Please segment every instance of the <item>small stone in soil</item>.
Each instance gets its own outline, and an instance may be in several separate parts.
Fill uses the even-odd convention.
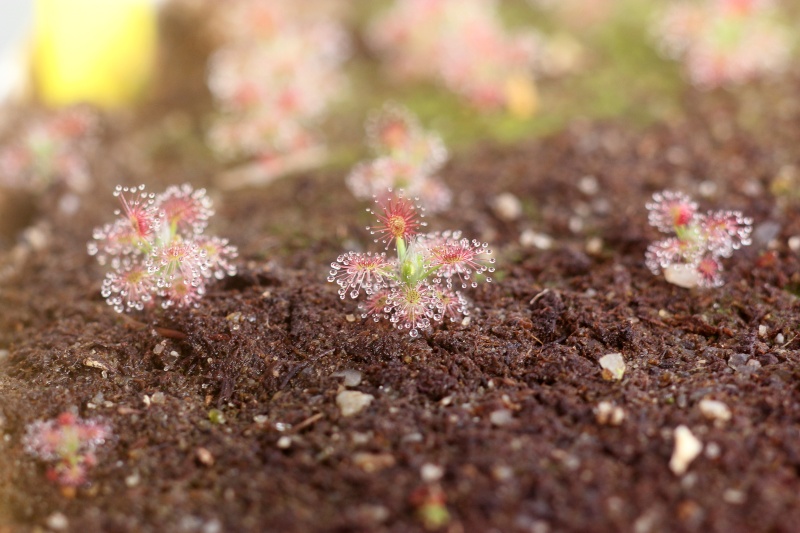
[[[720,446],[714,442],[709,442],[705,447],[705,456],[708,458],[713,460],[718,458],[720,456],[721,452]]]
[[[731,355],[728,361],[728,366],[735,370],[739,367],[745,365],[747,361],[749,356],[743,353],[736,353]]]
[[[434,482],[440,480],[444,474],[444,470],[441,466],[430,463],[425,463],[420,469],[420,475],[423,481],[428,482]]]
[[[336,403],[343,417],[347,417],[352,416],[360,412],[370,404],[375,396],[357,391],[343,391],[336,395]]]
[[[343,377],[345,387],[354,387],[358,386],[361,382],[362,377],[361,372],[356,370],[348,369],[333,374],[334,377]]]
[[[708,419],[723,422],[729,421],[731,419],[732,415],[730,410],[726,404],[720,401],[709,399],[704,399],[699,402],[699,408],[702,414]]]
[[[203,447],[201,447],[196,450],[196,457],[200,463],[206,466],[212,466],[215,461],[213,456],[210,451]]]
[[[253,421],[258,424],[263,424],[267,422],[269,418],[265,415],[257,415],[253,417]]]
[[[592,237],[586,241],[585,250],[587,254],[592,255],[598,255],[602,252],[603,246],[603,240],[598,237]]]
[[[669,463],[670,468],[674,474],[679,475],[685,474],[690,464],[701,452],[703,448],[702,442],[693,435],[689,428],[684,425],[680,425],[674,430],[675,445],[673,453]]]
[[[69,524],[67,517],[63,514],[59,512],[55,512],[46,518],[46,526],[50,529],[58,531],[64,530],[68,528]]]
[[[498,195],[491,201],[491,206],[494,212],[501,220],[508,221],[514,221],[522,215],[522,205],[520,201],[515,195],[506,192]]]
[[[507,409],[501,409],[493,411],[490,415],[490,422],[494,425],[500,427],[506,426],[510,424],[514,421],[513,413]]]
[[[279,449],[287,449],[291,447],[292,441],[291,437],[285,435],[281,437],[280,437],[277,442],[276,444]]]
[[[607,380],[621,380],[624,375],[626,367],[624,360],[621,353],[612,353],[603,356],[599,360],[599,365],[603,368],[602,377]]]
[[[163,392],[157,392],[152,395],[150,399],[152,404],[160,405],[158,404],[164,404],[166,400],[166,398]]]
[[[548,250],[552,248],[554,241],[551,236],[544,234],[535,232],[529,229],[525,229],[521,234],[519,240],[521,246],[528,247],[534,247],[541,250]]]
[[[744,491],[733,489],[726,489],[723,494],[723,500],[727,503],[734,505],[740,505],[746,503],[746,495]]]
[[[367,473],[381,472],[380,471],[393,466],[396,462],[394,456],[389,453],[376,453],[360,452],[354,454],[352,459],[354,464]]]
[[[141,479],[139,473],[135,471],[124,479],[125,483],[127,487],[131,488],[135,487],[139,484]]]
[[[599,192],[599,185],[597,180],[595,176],[591,175],[586,175],[579,179],[577,186],[580,191],[585,194],[589,196],[593,196]]]
[[[600,401],[594,410],[595,417],[598,424],[603,425],[619,426],[624,421],[625,415],[625,411],[620,407],[608,401]]]

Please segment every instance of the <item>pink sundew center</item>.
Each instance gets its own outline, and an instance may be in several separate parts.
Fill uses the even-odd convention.
[[[402,216],[397,215],[392,217],[388,219],[386,225],[391,235],[396,238],[402,238],[406,234],[407,228],[407,220]]]
[[[381,132],[381,142],[391,150],[396,150],[407,144],[410,137],[407,124],[397,121],[386,125]]]
[[[671,217],[673,221],[673,225],[676,227],[680,227],[687,226],[692,220],[695,214],[693,209],[686,205],[682,204],[673,204],[670,208]]]

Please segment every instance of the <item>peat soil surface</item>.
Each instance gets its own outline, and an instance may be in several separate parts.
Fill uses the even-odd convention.
[[[490,241],[497,260],[497,279],[467,294],[476,308],[466,323],[448,323],[415,339],[384,324],[361,320],[351,302],[341,301],[327,277],[329,263],[347,249],[376,249],[364,227],[369,217],[342,185],[346,170],[318,172],[284,179],[265,189],[213,194],[217,209],[210,233],[228,237],[240,248],[239,274],[212,286],[199,308],[117,315],[99,295],[103,271],[85,251],[93,227],[113,219],[112,185],[119,179],[132,186],[143,177],[106,171],[78,214],[67,217],[45,203],[19,245],[2,251],[0,290],[0,522],[2,531],[28,530],[51,523],[72,531],[567,531],[795,531],[800,519],[800,341],[797,337],[800,261],[789,245],[800,232],[800,203],[774,184],[779,175],[788,181],[800,151],[800,122],[781,124],[780,146],[770,146],[712,114],[639,130],[616,123],[578,123],[557,136],[510,147],[483,146],[454,158],[442,175],[455,192],[454,206],[446,214],[427,217],[430,230],[461,229],[467,237]],[[739,209],[755,220],[754,243],[725,262],[727,284],[716,290],[685,290],[651,274],[644,265],[645,248],[661,235],[647,224],[645,205],[653,193],[666,188],[688,192],[706,209]],[[107,421],[115,435],[99,449],[90,482],[70,497],[45,479],[46,464],[26,454],[21,441],[27,424],[67,411]],[[669,469],[676,427],[686,425],[705,447],[681,477]],[[177,167],[145,181],[155,193],[169,183],[211,184],[213,176]],[[523,217],[507,222],[492,210],[492,198],[507,191],[522,202]],[[345,389],[374,398],[361,412],[345,417],[335,399]],[[621,381],[604,379],[598,359],[619,351],[628,366]],[[733,414],[729,421],[708,419],[698,407],[703,398],[723,401]],[[610,418],[597,410],[602,401],[619,408]]]

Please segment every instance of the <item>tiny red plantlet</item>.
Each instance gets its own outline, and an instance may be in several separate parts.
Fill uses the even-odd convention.
[[[220,279],[237,271],[232,261],[237,255],[237,250],[224,239],[202,235],[213,212],[212,203],[203,189],[195,190],[188,184],[170,187],[161,195],[144,192],[144,186],[130,188],[118,186],[113,194],[119,198],[122,208],[115,211],[119,218],[114,222],[95,229],[92,240],[88,245],[89,254],[95,256],[101,265],[109,264],[112,269],[106,276],[102,286],[102,294],[116,311],[141,310],[160,298],[162,307],[195,305],[206,292],[206,285],[211,278]]]
[[[492,253],[487,244],[462,238],[459,232],[448,231],[423,234],[417,232],[426,225],[421,219],[420,207],[401,194],[382,200],[376,200],[377,210],[368,210],[378,219],[379,225],[368,227],[376,242],[385,243],[387,249],[393,244],[397,255],[393,259],[384,254],[348,252],[339,256],[332,264],[328,281],[339,285],[339,297],[357,299],[363,291],[367,298],[358,305],[363,318],[372,317],[375,322],[385,318],[398,329],[409,332],[412,337],[446,319],[455,321],[469,315],[469,304],[458,288],[476,287],[479,281],[492,281],[488,274],[494,272]]]
[[[655,275],[663,272],[668,281],[688,288],[693,286],[716,287],[723,284],[721,258],[731,257],[733,251],[750,244],[750,236],[752,232],[752,220],[735,211],[721,211],[698,214],[698,205],[683,193],[668,191],[653,194],[653,201],[646,205],[649,212],[649,223],[663,232],[677,235],[649,245],[646,254],[646,264]]]
[[[26,451],[42,460],[56,463],[47,471],[48,478],[64,487],[77,487],[86,482],[88,470],[96,463],[95,450],[111,436],[111,429],[103,423],[95,420],[83,420],[69,412],[64,412],[55,419],[47,421],[37,421],[28,425],[23,441]]]

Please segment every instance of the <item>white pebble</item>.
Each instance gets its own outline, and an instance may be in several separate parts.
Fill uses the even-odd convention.
[[[765,337],[767,334],[768,330],[767,326],[762,324],[763,325],[759,325],[758,331],[758,335],[761,337]]]
[[[355,387],[360,384],[362,379],[362,375],[360,371],[355,370],[351,369],[347,369],[333,374],[334,377],[344,377],[344,385],[347,387]]]
[[[592,196],[599,192],[599,185],[597,179],[593,175],[588,175],[581,178],[578,182],[578,189],[583,193],[587,195]]]
[[[690,289],[699,286],[700,276],[696,269],[684,266],[670,265],[663,269],[664,277],[667,282],[680,287]]]
[[[710,420],[717,420],[721,422],[726,422],[731,419],[731,411],[728,406],[718,400],[711,400],[705,399],[700,401],[698,407],[700,407],[700,412],[703,413],[703,416]]]
[[[136,486],[140,483],[141,479],[139,473],[135,471],[124,479],[125,483],[127,487],[132,488]]]
[[[709,442],[705,447],[705,456],[710,459],[717,459],[721,454],[721,449],[719,445],[714,442]]]
[[[692,461],[700,454],[703,448],[702,442],[692,434],[688,427],[681,425],[674,430],[675,447],[669,463],[669,466],[675,475],[683,475],[687,470]]]
[[[151,397],[151,403],[154,404],[163,404],[166,402],[166,398],[164,393],[162,392],[155,392]]]
[[[625,415],[625,411],[620,407],[608,401],[600,401],[594,410],[595,417],[598,424],[603,425],[619,426],[624,421]]]
[[[800,251],[800,236],[793,236],[788,239],[788,247],[794,252],[796,252]]]
[[[442,478],[444,474],[444,470],[441,466],[430,463],[425,463],[420,469],[420,475],[423,481],[428,482],[433,482],[438,481]]]
[[[520,201],[515,195],[506,192],[498,195],[491,201],[491,206],[495,214],[501,219],[507,221],[512,221],[518,219],[522,214],[523,209]]]
[[[287,449],[291,447],[292,441],[291,437],[284,435],[279,438],[276,445],[280,449]]]
[[[375,396],[357,391],[353,391],[345,390],[336,395],[336,403],[343,417],[347,417],[352,416],[360,412],[369,405],[373,400]]]
[[[501,409],[493,411],[490,415],[490,422],[494,425],[500,427],[508,425],[514,421],[513,413],[507,409]]]
[[[602,238],[598,237],[593,237],[588,239],[585,246],[586,253],[593,255],[598,255],[602,252],[603,246],[603,242]]]
[[[605,380],[621,380],[624,375],[626,368],[624,360],[621,353],[613,353],[602,356],[599,360],[599,364],[603,369],[602,375]]]
[[[746,503],[746,494],[744,491],[733,489],[726,489],[723,494],[723,500],[727,503],[734,505],[740,505]]]
[[[55,512],[46,518],[46,523],[47,527],[53,530],[59,531],[67,529],[69,525],[67,517],[63,514],[59,512]]]
[[[717,189],[717,185],[713,182],[708,180],[704,180],[706,181],[701,182],[698,187],[698,191],[700,195],[707,198],[712,196],[716,193]]]
[[[534,247],[541,250],[548,250],[552,248],[554,241],[552,237],[542,233],[538,233],[526,228],[521,234],[519,240],[521,245],[527,247]]]
[[[704,399],[699,402],[699,408],[704,417],[710,420],[715,420],[723,422],[729,421],[732,417],[732,413],[726,404],[720,401],[708,399]]]

